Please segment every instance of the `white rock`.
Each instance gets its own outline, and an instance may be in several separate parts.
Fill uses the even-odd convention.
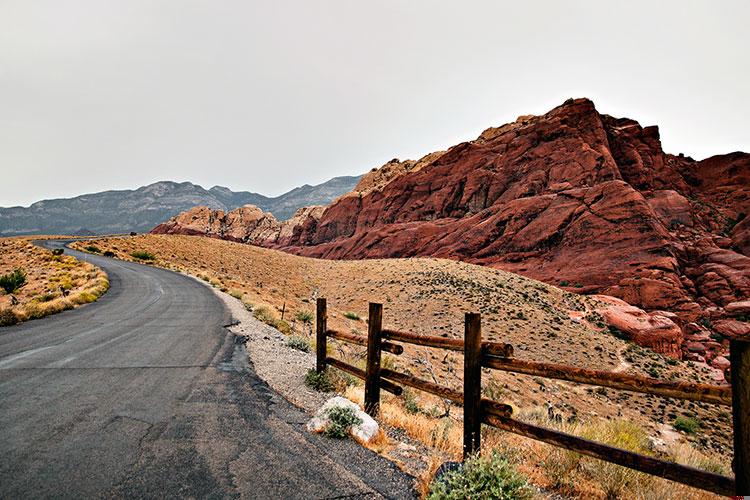
[[[308,431],[313,432],[322,432],[326,429],[330,422],[327,415],[329,410],[335,407],[346,408],[350,408],[361,421],[361,424],[353,426],[350,430],[350,435],[361,442],[368,443],[379,434],[379,426],[377,422],[360,408],[357,404],[347,399],[339,396],[328,399],[312,419],[307,424]]]

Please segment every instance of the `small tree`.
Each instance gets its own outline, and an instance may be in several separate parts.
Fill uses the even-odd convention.
[[[18,268],[10,273],[0,276],[0,287],[8,294],[15,293],[19,289],[26,284],[26,273],[22,269]]]

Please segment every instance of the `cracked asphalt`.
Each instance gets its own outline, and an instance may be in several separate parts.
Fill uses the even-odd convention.
[[[39,320],[0,329],[0,498],[308,498],[413,498],[413,479],[399,471],[395,465],[350,441],[338,441],[307,433],[303,427],[309,417],[275,393],[256,375],[240,342],[224,327],[233,321],[222,302],[207,287],[188,277],[166,270],[65,250],[106,270],[112,288],[96,303]],[[61,246],[63,242],[44,242],[49,246]]]

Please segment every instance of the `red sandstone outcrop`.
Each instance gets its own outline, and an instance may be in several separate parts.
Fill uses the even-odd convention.
[[[150,232],[154,234],[176,234],[199,235],[264,246],[275,244],[281,227],[280,223],[269,213],[265,213],[257,207],[252,205],[247,205],[225,213],[221,210],[214,210],[207,207],[196,207],[180,214],[159,225]]]
[[[497,267],[584,293],[601,293],[619,298],[645,311],[667,311],[675,313],[686,340],[682,341],[683,354],[692,356],[715,339],[687,341],[686,324],[715,324],[708,336],[741,334],[744,317],[729,319],[725,306],[750,299],[750,224],[745,216],[750,210],[750,155],[741,152],[699,160],[663,153],[657,127],[642,127],[636,121],[600,114],[588,99],[571,100],[543,115],[520,117],[516,122],[484,131],[477,139],[413,161],[392,161],[365,176],[355,190],[322,209],[303,215],[276,238],[259,238],[261,244],[308,256],[341,259],[422,256],[444,257]]]
[[[642,346],[651,348],[656,351],[674,358],[682,358],[681,348],[683,341],[683,333],[680,327],[673,320],[670,313],[660,312],[660,311],[649,313],[624,301],[613,297],[601,295],[592,296],[602,305],[595,311],[602,316],[607,324],[623,333],[627,338]]]

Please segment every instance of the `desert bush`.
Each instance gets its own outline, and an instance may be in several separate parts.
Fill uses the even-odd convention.
[[[8,294],[12,294],[26,284],[26,273],[22,269],[18,268],[11,272],[0,276],[0,287]]]
[[[106,250],[105,252],[104,250],[103,256],[112,258],[115,257],[115,253],[114,252],[110,250]]]
[[[352,408],[348,407],[344,407],[334,406],[327,410],[326,415],[330,422],[323,433],[327,436],[334,438],[346,438],[351,427],[362,423],[362,420],[356,414]]]
[[[240,300],[243,298],[244,294],[245,293],[239,290],[231,290],[229,293],[232,297],[237,299]]]
[[[272,326],[278,330],[282,333],[286,335],[290,335],[292,332],[291,326],[287,321],[283,320],[277,320]]]
[[[39,295],[34,298],[37,302],[48,302],[58,297],[58,293],[44,293]]]
[[[253,314],[256,319],[271,326],[275,325],[276,319],[271,311],[268,307],[264,306],[258,306],[253,309]]]
[[[330,392],[334,390],[334,386],[326,370],[320,373],[319,373],[314,369],[310,369],[305,376],[305,385],[319,392]]]
[[[498,499],[504,499],[511,500],[532,498],[532,491],[527,481],[508,460],[494,450],[488,458],[476,456],[466,460],[461,468],[447,473],[432,483],[428,497],[431,500]]]
[[[304,338],[297,336],[292,336],[287,339],[286,346],[304,352],[310,352],[311,347],[309,342]]]
[[[700,426],[699,422],[694,418],[682,416],[678,416],[673,423],[673,427],[677,430],[682,431],[686,433],[691,435],[696,433]]]
[[[85,247],[85,250],[91,253],[98,254],[102,253],[101,252],[101,249],[94,245],[90,245]]]
[[[417,398],[413,391],[409,390],[404,390],[402,394],[403,399],[404,409],[410,414],[418,414],[422,412],[422,408],[419,406]]]
[[[307,311],[298,311],[295,316],[297,320],[304,324],[308,324],[312,322],[313,318],[313,314],[311,312]]]
[[[51,251],[54,256],[60,256],[64,254],[64,249],[62,248],[56,248],[58,249],[54,249]]]
[[[353,312],[345,312],[344,315],[344,317],[352,320],[358,321],[360,320],[360,316],[357,313]]]
[[[8,326],[16,324],[19,320],[17,316],[13,310],[9,308],[2,308],[0,311],[0,326]]]
[[[141,250],[137,250],[130,253],[130,255],[134,258],[140,260],[148,261],[152,261],[156,259],[156,257],[151,253],[147,251]]]

